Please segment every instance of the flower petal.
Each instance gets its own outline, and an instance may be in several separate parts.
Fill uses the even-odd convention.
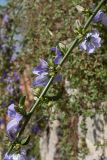
[[[38,66],[33,68],[33,72],[32,70],[33,74],[34,74],[38,75],[43,73],[47,71],[48,69],[48,64],[45,60],[41,59],[40,58],[40,62]]]
[[[87,43],[87,49],[86,49],[89,54],[94,52],[95,48],[93,44],[91,43]]]
[[[56,56],[54,62],[55,64],[59,64],[62,58],[62,56]]]
[[[7,125],[7,130],[6,128],[7,132],[8,136],[9,136],[10,140],[14,140],[17,132],[19,128],[19,121],[18,121],[15,119],[11,120]]]
[[[47,75],[42,74],[38,76],[34,79],[33,84],[33,86],[45,86],[48,82],[49,79]]]
[[[107,26],[107,15],[105,13],[102,18],[102,22],[105,26],[106,28]]]
[[[56,54],[57,55],[61,56],[62,54],[58,48],[57,47],[53,47],[52,46],[51,51],[54,51]]]
[[[7,115],[8,113],[8,115],[11,119],[16,118],[17,121],[20,121],[21,120],[23,116],[15,111],[14,106],[14,104],[11,104],[8,108]]]
[[[101,21],[104,14],[104,12],[100,10],[99,10],[95,16],[94,15],[93,22],[96,22],[94,23]]]
[[[52,49],[51,47],[51,51],[54,51],[56,54],[54,62],[55,64],[59,64],[62,58],[62,54],[58,48],[57,47],[53,47]]]
[[[55,76],[57,77],[54,78],[54,81],[61,81],[62,79],[62,75],[59,74]]]

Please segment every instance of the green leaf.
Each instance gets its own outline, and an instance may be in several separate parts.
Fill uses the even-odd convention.
[[[22,96],[19,101],[19,105],[20,107],[24,106],[25,102],[26,96]]]

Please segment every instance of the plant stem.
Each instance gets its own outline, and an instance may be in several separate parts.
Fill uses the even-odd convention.
[[[24,118],[26,119],[25,120],[21,128],[21,129],[17,135],[15,140],[14,141],[10,146],[8,152],[8,154],[11,152],[15,145],[18,139],[24,131],[25,128],[29,121],[37,106],[40,102],[41,100],[48,90],[50,86],[51,85],[54,78],[54,76],[52,76],[49,81],[48,83],[41,93],[39,97],[31,108],[31,109],[28,116]],[[63,58],[60,63],[57,67],[57,70],[59,70],[69,55],[78,44],[79,42],[79,36],[77,36],[77,37],[74,41],[70,46]],[[89,18],[83,28],[85,30],[87,29],[91,22],[93,18],[101,7],[106,0],[101,0],[100,2],[96,7],[93,12],[93,13]]]

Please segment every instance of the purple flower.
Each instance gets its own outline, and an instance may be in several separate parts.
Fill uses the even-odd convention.
[[[33,72],[32,70],[33,74],[39,75],[43,73],[48,74],[48,64],[45,60],[41,59],[39,59],[40,62],[38,66],[33,68]]]
[[[14,76],[14,80],[17,81],[19,81],[20,78],[18,73],[15,71],[13,75]]]
[[[102,22],[103,25],[107,27],[107,16],[103,11],[99,10],[93,19],[93,22],[97,23],[98,22]]]
[[[33,126],[32,129],[32,133],[37,134],[40,130],[39,126],[37,124]]]
[[[25,156],[21,154],[16,154],[8,155],[6,152],[4,159],[5,160],[28,160],[28,158]],[[29,159],[29,160],[30,160],[31,159]]]
[[[1,82],[5,80],[4,79],[7,77],[7,73],[8,72],[4,71],[0,79]]]
[[[44,86],[48,83],[50,74],[49,71],[50,73],[50,69],[49,65],[45,60],[41,59],[40,58],[40,62],[38,66],[33,68],[33,74],[35,74],[38,76],[34,79],[33,84],[33,86]],[[59,64],[62,58],[62,54],[58,49],[57,47],[54,47],[50,49],[52,50],[50,51],[54,51],[56,54],[54,61],[54,64]],[[56,78],[55,76],[54,81],[60,81],[62,77],[60,76],[62,75],[56,75]]]
[[[1,118],[3,119],[0,119],[0,126],[5,124],[5,119]]]
[[[101,21],[104,14],[104,12],[100,10],[99,10],[95,16],[94,16],[93,20],[96,24],[96,22],[100,22]]]
[[[19,129],[19,121],[14,118],[15,119],[13,119],[8,123],[6,128],[7,132],[7,134],[10,140],[13,141],[15,138],[16,134]]]
[[[94,52],[97,47],[98,49],[101,45],[101,39],[99,35],[99,32],[97,30],[93,30],[92,32],[87,33],[87,34],[83,41],[80,45],[80,49],[85,50],[89,53],[89,54]]]
[[[33,157],[32,156],[28,157],[28,159],[26,160],[37,160]]]
[[[56,54],[54,62],[55,64],[59,64],[62,58],[62,54],[58,48],[57,47],[53,47],[52,49],[51,47],[51,51],[54,51]]]
[[[9,123],[7,125],[7,131],[8,137],[11,139],[9,140],[14,140],[15,137],[18,130],[20,129],[19,124],[21,119],[23,118],[21,114],[17,113],[14,108],[14,104],[10,104],[12,105],[9,105],[8,109],[7,114],[10,118],[11,119]]]
[[[12,62],[16,60],[18,55],[15,53],[13,53],[11,57],[11,60],[10,61]]]
[[[105,13],[102,18],[102,24],[106,26],[107,28],[107,15]]]
[[[2,102],[1,107],[3,108],[7,106],[6,102]]]
[[[6,13],[3,18],[3,24],[7,24],[9,21],[9,17]]]
[[[13,104],[9,105],[8,109],[7,114],[11,119],[15,119],[14,118],[18,121],[20,121],[22,119],[22,115],[16,112],[14,108],[15,105],[12,103]]]
[[[9,77],[6,79],[7,84],[8,83],[13,83],[14,82],[13,78]]]
[[[21,154],[13,154],[13,160],[28,160],[26,156],[24,156]]]
[[[5,160],[13,160],[12,155],[8,155],[6,152],[4,159]]]
[[[34,85],[32,86],[45,86],[48,82],[49,78],[46,74],[42,74],[38,76],[34,79],[32,84]]]
[[[13,94],[14,89],[12,85],[10,83],[8,86],[7,84],[6,90],[8,93]]]
[[[34,79],[32,84],[34,85],[32,86],[44,86],[48,83],[49,79],[49,73],[48,75],[49,69],[48,63],[44,60],[42,59],[40,59],[40,64],[36,67],[34,67],[32,72],[37,75],[39,75]],[[54,80],[55,81],[60,81],[61,79],[61,78],[60,74],[59,76],[57,75]],[[60,78],[56,78],[59,77],[60,77]]]

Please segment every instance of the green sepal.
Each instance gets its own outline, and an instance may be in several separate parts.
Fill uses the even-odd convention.
[[[24,107],[24,103],[25,103],[26,96],[22,96],[19,101],[19,105],[17,106],[15,106],[15,110],[24,116],[26,116],[26,111]]]
[[[21,114],[21,115],[26,116],[26,112],[24,108],[22,107],[16,106],[14,107],[16,111],[17,112]]]
[[[27,145],[29,143],[31,135],[30,137],[30,135],[28,136],[22,140],[21,140],[20,144],[23,145]]]

